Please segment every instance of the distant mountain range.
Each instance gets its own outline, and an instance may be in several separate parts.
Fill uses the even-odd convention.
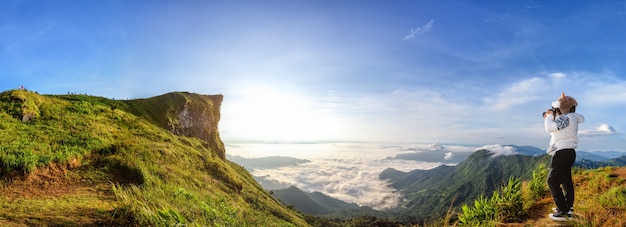
[[[412,151],[414,152],[399,154],[393,157],[389,157],[389,159],[398,159],[418,161],[443,163],[449,165],[455,165],[463,161],[473,153],[470,152],[457,151],[453,149],[449,149],[444,146],[435,144],[425,148],[408,147],[407,151]],[[545,150],[530,146],[504,145],[489,145],[478,149],[488,149],[493,148],[505,153],[525,155],[529,156],[533,156],[545,154]]]
[[[580,161],[577,161],[574,165],[578,167],[581,167],[589,169],[593,169],[608,166],[626,166],[626,155],[623,156],[615,158],[613,158],[607,161],[595,161],[584,159]]]
[[[291,157],[279,156],[273,156],[257,158],[246,158],[239,156],[233,156],[227,154],[227,159],[228,159],[242,166],[248,170],[259,169],[275,168],[294,165],[310,162],[309,160],[303,159],[299,159]]]
[[[399,154],[393,157],[389,157],[388,159],[398,159],[418,161],[427,162],[435,162],[449,164],[455,164],[460,162],[466,159],[471,153],[467,152],[462,152],[448,151],[443,148],[422,150],[411,148],[407,150],[415,152]]]
[[[411,147],[405,150],[414,152],[399,154],[393,157],[389,157],[389,159],[398,159],[418,161],[429,162],[437,162],[447,164],[456,164],[463,161],[473,153],[469,152],[461,152],[447,149],[445,146],[439,145],[432,145],[426,149]],[[581,162],[583,160],[604,162],[621,156],[626,155],[624,152],[610,151],[597,151],[593,152],[583,151],[577,151],[577,156],[576,161]],[[505,145],[493,145],[501,148],[506,147],[510,147],[515,154],[534,156],[546,154],[545,149],[541,149],[533,146]],[[489,146],[485,146],[484,149],[488,149]]]

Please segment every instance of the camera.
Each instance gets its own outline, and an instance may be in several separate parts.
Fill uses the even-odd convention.
[[[554,117],[556,117],[556,115],[560,113],[560,112],[559,108],[550,107],[552,108],[548,109],[552,112]],[[547,112],[543,112],[542,115],[544,117],[546,116]]]

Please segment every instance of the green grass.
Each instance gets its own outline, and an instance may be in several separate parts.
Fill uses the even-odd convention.
[[[74,178],[80,184],[90,182],[96,185],[108,185],[100,192],[91,192],[84,195],[71,193],[60,197],[42,197],[4,198],[0,218],[17,223],[60,223],[70,225],[80,225],[80,215],[71,215],[73,211],[100,222],[161,226],[183,224],[189,226],[307,226],[301,215],[286,208],[274,199],[253,180],[250,174],[238,165],[223,159],[223,145],[217,133],[210,136],[210,141],[173,134],[167,124],[177,123],[172,116],[177,110],[172,106],[191,105],[201,102],[197,108],[206,108],[217,104],[215,98],[187,93],[160,96],[157,100],[123,101],[83,95],[43,96],[29,91],[13,90],[0,93],[0,174],[4,178],[2,187],[9,188],[22,176],[41,175],[41,171],[53,164],[68,167],[69,171],[87,175]],[[76,206],[65,215],[55,208],[60,203],[62,207]],[[152,108],[156,103],[165,103],[172,108]],[[97,197],[98,193],[110,193],[110,197]],[[22,210],[23,215],[13,213],[18,208]],[[79,167],[70,168],[72,163],[80,163]],[[107,207],[97,207],[98,202]],[[13,202],[20,200],[19,206]]]
[[[541,164],[535,169],[532,174],[532,178],[529,180],[527,188],[528,188],[527,204],[533,203],[541,198],[545,197],[549,191],[547,186],[546,181],[548,174],[548,169],[545,164]]]
[[[474,226],[495,225],[499,223],[513,222],[523,220],[526,216],[526,211],[524,210],[524,206],[522,194],[522,183],[520,179],[510,178],[506,185],[502,186],[499,191],[494,191],[491,198],[481,196],[474,201],[474,206],[472,207],[466,204],[462,206],[462,212],[458,217],[461,226]]]
[[[606,207],[617,207],[626,208],[626,186],[622,185],[621,186],[617,186],[613,187],[599,197],[599,200],[600,204]]]

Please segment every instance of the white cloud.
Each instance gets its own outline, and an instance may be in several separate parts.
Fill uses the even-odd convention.
[[[594,129],[580,130],[579,133],[580,136],[598,136],[609,135],[613,135],[620,134],[613,127],[607,124],[601,124]]]
[[[507,156],[518,154],[517,150],[514,147],[510,146],[503,146],[499,144],[494,144],[496,145],[487,145],[480,148],[478,149],[484,149],[490,151],[492,154],[493,155],[490,157]]]
[[[413,28],[410,29],[410,33],[404,37],[404,40],[411,40],[415,38],[417,36],[428,32],[433,28],[434,24],[434,20],[431,19],[429,22],[422,26],[421,27]]]
[[[609,80],[605,81],[595,81],[588,84],[589,88],[585,90],[585,97],[588,102],[584,104],[604,105],[615,106],[622,105],[622,106],[626,105],[626,81],[614,81]]]
[[[425,144],[414,144],[408,147],[407,150],[414,151],[419,151],[423,150],[430,151],[435,151],[444,150],[445,148],[445,147],[439,144],[435,143],[430,143],[432,144],[423,145]]]
[[[549,78],[550,77],[554,79],[561,79],[566,78],[566,74],[561,72],[559,72],[555,73],[549,74]]]
[[[485,104],[489,109],[496,110],[504,110],[520,106],[527,103],[540,99],[541,97],[538,93],[544,90],[548,90],[548,84],[546,80],[538,77],[533,77],[515,83],[511,85],[498,94],[494,97],[487,97],[483,100]]]

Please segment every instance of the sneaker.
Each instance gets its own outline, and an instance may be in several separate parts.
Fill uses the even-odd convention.
[[[570,215],[572,215],[574,211],[573,207],[570,207],[569,211],[567,213]],[[559,209],[554,207],[552,209],[553,213],[559,213]]]
[[[550,219],[554,220],[555,221],[567,221],[572,218],[572,215],[567,213],[557,212],[559,213],[554,213],[549,215]]]

